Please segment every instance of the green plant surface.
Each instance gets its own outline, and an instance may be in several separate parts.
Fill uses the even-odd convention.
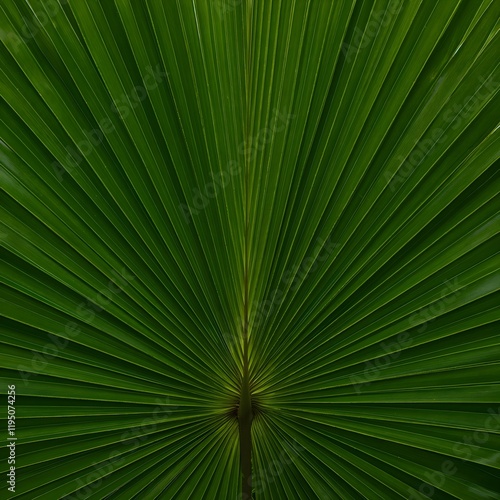
[[[500,280],[499,195],[500,181],[498,0],[3,0],[0,6],[0,386],[16,385],[16,491],[3,484],[0,498],[38,499],[346,500],[355,499],[500,499]],[[9,469],[6,453],[0,463],[4,478]],[[6,412],[2,417],[2,433],[8,439]]]

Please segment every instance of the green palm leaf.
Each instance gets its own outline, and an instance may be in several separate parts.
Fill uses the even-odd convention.
[[[0,334],[2,387],[15,386],[15,424],[5,443],[15,442],[16,490],[4,483],[5,498],[222,499],[250,498],[291,499],[500,498],[499,273],[499,32],[499,1],[297,0],[113,0],[5,0],[0,8],[1,315]],[[7,475],[11,466],[6,455],[0,468]]]

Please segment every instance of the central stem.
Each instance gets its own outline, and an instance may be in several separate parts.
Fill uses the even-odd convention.
[[[248,268],[249,264],[248,225],[248,219],[245,224],[244,289],[243,319],[242,330],[243,353],[242,376],[238,412],[240,447],[241,466],[242,474],[242,500],[250,500],[252,497],[252,450],[251,427],[253,416],[250,383],[249,354],[249,341],[248,337],[249,331],[249,275]]]
[[[243,358],[242,375],[238,413],[242,483],[242,500],[251,500],[252,496],[252,446],[251,427],[253,416],[250,382],[249,353],[249,309],[250,241],[250,156],[245,154],[244,181],[244,221],[243,276],[243,317],[242,326]],[[247,0],[245,7],[246,21],[245,32],[245,53],[246,57],[245,66],[245,110],[244,127],[245,137],[249,137],[250,127],[250,81],[251,52],[252,0]]]
[[[240,400],[238,412],[239,428],[241,465],[242,471],[242,496],[243,500],[250,500],[252,492],[251,476],[252,472],[252,452],[251,425],[253,416],[249,377],[248,360],[248,337],[244,334],[244,359]]]

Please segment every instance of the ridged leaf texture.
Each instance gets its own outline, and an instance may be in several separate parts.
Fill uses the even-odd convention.
[[[0,7],[0,80],[1,278],[0,373],[2,394],[16,384],[16,492],[8,492],[4,481],[0,497],[26,499],[249,499],[242,487],[239,425],[246,368],[251,405],[251,495],[257,499],[500,499],[499,192],[499,1],[484,0],[2,0]],[[2,477],[9,470],[6,455],[1,456]]]

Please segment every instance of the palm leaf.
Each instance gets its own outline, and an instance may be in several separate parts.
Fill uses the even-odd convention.
[[[5,0],[0,8],[1,176],[1,377],[3,386],[16,385],[16,487],[8,497],[32,499],[79,498],[337,499],[374,498],[500,498],[498,200],[499,185],[498,70],[500,4],[494,1],[214,0],[132,1]],[[0,468],[6,474],[10,465],[3,459]]]

